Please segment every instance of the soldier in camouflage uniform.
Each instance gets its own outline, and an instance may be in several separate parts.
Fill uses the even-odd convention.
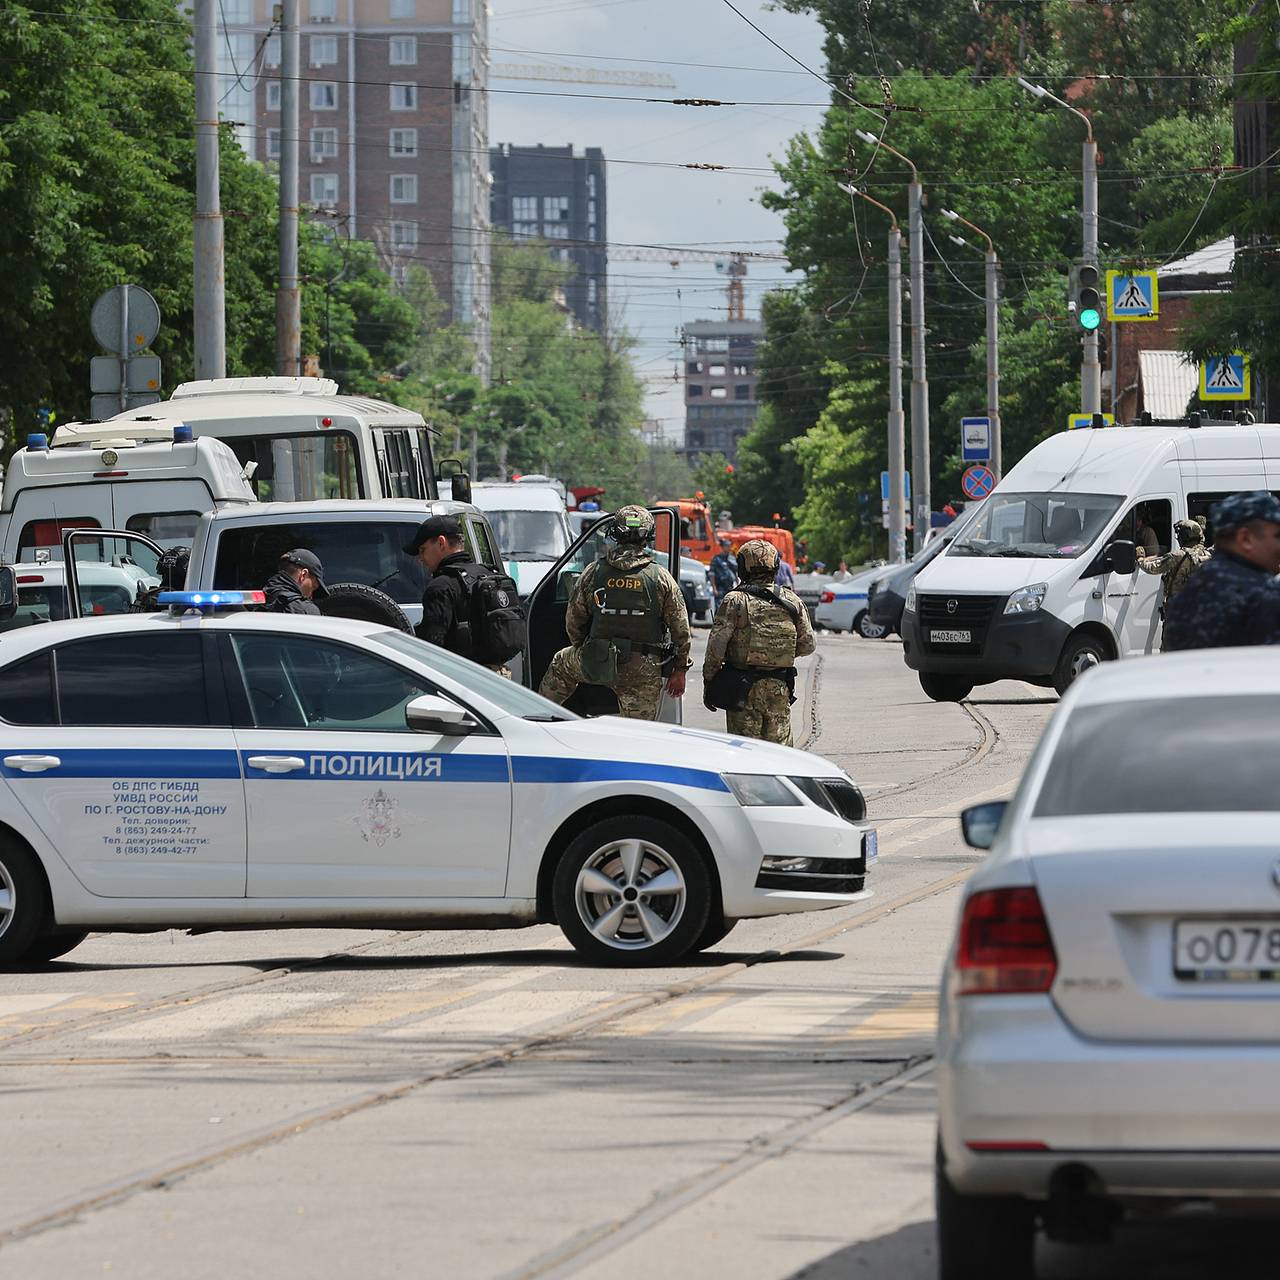
[[[1167,609],[1164,645],[1165,650],[1280,643],[1280,584],[1275,577],[1280,568],[1280,501],[1265,490],[1232,495],[1217,504],[1209,516],[1215,532],[1214,555],[1195,573]]]
[[[812,626],[802,600],[790,589],[773,585],[780,558],[776,547],[762,540],[751,540],[740,547],[737,558],[742,581],[722,598],[709,635],[703,673],[704,689],[726,665],[747,673],[761,673],[752,680],[743,709],[726,711],[728,733],[792,746],[791,716],[791,681],[776,672],[794,671],[795,658],[812,653],[816,647]]]
[[[1162,576],[1163,598],[1161,606],[1161,618],[1166,617],[1168,605],[1188,583],[1193,573],[1211,557],[1211,551],[1203,545],[1204,528],[1195,520],[1178,520],[1173,527],[1180,549],[1155,557],[1143,557],[1138,560],[1138,567],[1145,573]],[[1165,649],[1163,636],[1160,648]]]
[[[651,558],[646,548],[655,536],[654,516],[642,506],[624,506],[615,513],[606,531],[615,544],[604,556],[585,568],[578,581],[566,612],[566,629],[572,644],[556,653],[539,687],[541,695],[563,705],[581,683],[602,684],[614,689],[623,717],[656,720],[663,684],[663,658],[674,648],[674,662],[665,686],[669,697],[683,697],[691,640],[687,609],[678,582]]]

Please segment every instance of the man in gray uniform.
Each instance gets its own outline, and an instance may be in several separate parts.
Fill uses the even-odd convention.
[[[1211,551],[1204,546],[1204,529],[1196,520],[1178,520],[1173,527],[1180,548],[1160,556],[1144,556],[1138,559],[1138,568],[1144,572],[1162,577],[1163,595],[1161,606],[1161,618],[1167,617],[1168,605],[1186,586],[1195,572],[1211,557]],[[1165,643],[1162,636],[1162,650]]]
[[[1215,532],[1214,553],[1168,606],[1163,644],[1166,650],[1280,643],[1280,584],[1275,576],[1280,570],[1280,500],[1262,490],[1232,495],[1214,506],[1209,517]]]

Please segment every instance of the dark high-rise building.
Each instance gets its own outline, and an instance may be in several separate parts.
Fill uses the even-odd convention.
[[[575,155],[573,147],[519,146],[505,144],[490,149],[491,174],[490,221],[495,229],[505,229],[515,238],[545,238],[557,258],[574,264],[578,271],[566,288],[566,303],[580,325],[601,332],[607,325],[607,279],[605,161],[600,148],[586,148],[582,155]]]
[[[683,331],[686,425],[683,453],[692,461],[705,454],[720,452],[731,462],[735,460],[738,444],[754,423],[758,409],[756,396],[758,347],[765,331],[760,321],[740,320],[715,321],[701,320],[686,325]]]

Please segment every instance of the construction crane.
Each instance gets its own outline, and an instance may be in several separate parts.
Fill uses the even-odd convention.
[[[718,273],[727,275],[728,320],[745,320],[745,283],[748,256],[766,256],[741,252],[725,253],[691,249],[665,249],[634,247],[610,247],[609,258],[633,261],[653,261],[666,262],[675,270],[685,262],[712,262]]]
[[[518,64],[495,64],[490,69],[490,78],[498,79],[659,88],[673,90],[677,88],[675,80],[665,73],[653,73],[628,69],[595,69],[556,65]]]

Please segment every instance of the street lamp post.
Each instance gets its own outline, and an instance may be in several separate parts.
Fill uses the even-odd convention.
[[[966,227],[986,241],[985,262],[986,364],[987,413],[990,420],[992,452],[991,467],[998,481],[1002,473],[1002,437],[999,404],[999,335],[998,294],[999,264],[992,240],[988,233],[951,210],[943,208],[943,216]]]
[[[1086,140],[1083,146],[1082,169],[1083,186],[1082,195],[1083,253],[1084,261],[1096,266],[1098,255],[1098,215],[1097,148],[1089,115],[1042,87],[1018,76],[1018,84],[1037,98],[1050,100],[1078,117],[1086,126]],[[1096,328],[1085,331],[1082,342],[1083,354],[1081,377],[1081,411],[1089,414],[1101,412],[1101,373],[1099,357],[1099,336]]]
[[[902,407],[902,331],[901,234],[897,219],[892,210],[851,185],[841,183],[839,187],[852,197],[860,197],[884,212],[892,221],[888,241],[889,373],[889,406],[887,422],[889,489],[889,561],[899,565],[906,560],[905,517],[905,458],[904,417]]]
[[[914,524],[914,546],[917,551],[922,548],[929,529],[931,505],[931,449],[929,415],[929,395],[926,365],[926,341],[923,236],[923,193],[917,168],[908,157],[869,132],[856,129],[856,136],[865,142],[878,146],[907,165],[913,174],[908,188],[909,198],[908,243],[909,250],[911,322],[911,453],[913,480]]]

